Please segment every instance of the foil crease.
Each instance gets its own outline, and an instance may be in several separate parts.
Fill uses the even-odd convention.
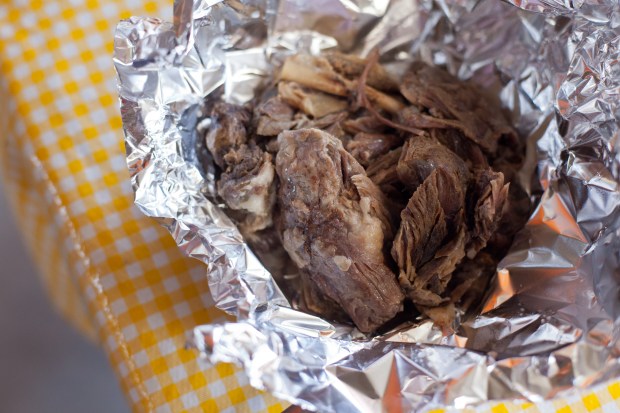
[[[234,362],[244,367],[252,385],[307,409],[324,412],[422,411],[439,407],[462,408],[502,399],[517,399],[540,402],[620,376],[620,191],[618,187],[620,176],[620,8],[615,0],[512,0],[513,5],[496,0],[228,0],[176,0],[174,24],[148,18],[131,18],[117,25],[114,60],[117,71],[127,157],[137,207],[167,228],[183,252],[208,264],[207,277],[216,306],[237,317],[237,322],[196,327],[191,341],[209,363]],[[246,103],[287,54],[299,52],[319,53],[329,48],[364,55],[379,46],[384,64],[396,74],[416,59],[443,66],[461,78],[472,79],[500,97],[527,146],[527,160],[518,178],[538,205],[507,256],[500,263],[480,314],[463,314],[454,334],[445,335],[428,320],[413,320],[381,336],[370,339],[349,326],[337,325],[293,309],[225,213],[214,191],[214,169],[201,139],[209,125],[208,108],[215,100]]]

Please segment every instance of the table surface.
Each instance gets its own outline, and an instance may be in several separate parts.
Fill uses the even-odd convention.
[[[0,410],[8,412],[34,413],[49,412],[78,413],[126,413],[129,408],[111,369],[101,349],[67,324],[56,312],[49,302],[13,219],[0,184],[0,274],[0,325],[2,329],[0,340]]]
[[[201,365],[195,352],[184,348],[188,332],[196,325],[224,321],[227,317],[215,308],[207,286],[204,265],[184,257],[164,229],[142,215],[134,206],[125,161],[114,71],[111,59],[114,27],[120,19],[136,14],[171,18],[171,0],[8,0],[0,5],[0,121],[0,173],[5,183],[7,197],[16,215],[19,227],[51,299],[62,314],[85,335],[101,344],[133,411],[140,412],[281,412],[289,405],[250,387],[246,376],[233,366],[222,364],[212,367]],[[481,407],[479,411],[498,413],[518,411],[543,412],[620,411],[620,383],[613,383],[569,399],[544,403],[540,405],[503,403]]]

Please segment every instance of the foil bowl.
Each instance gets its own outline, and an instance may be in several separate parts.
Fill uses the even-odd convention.
[[[135,17],[120,22],[115,33],[114,62],[116,66],[128,164],[137,207],[169,230],[182,252],[207,264],[206,277],[216,305],[236,317],[237,322],[195,327],[191,341],[207,363],[233,362],[243,367],[252,385],[314,412],[423,411],[442,407],[459,409],[497,400],[526,400],[535,403],[576,392],[619,376],[620,254],[620,153],[617,146],[620,135],[620,7],[612,0],[512,0],[513,4],[496,0],[232,0],[177,0],[174,5],[174,23]],[[428,320],[415,319],[380,336],[366,337],[351,326],[335,324],[293,309],[271,275],[247,246],[215,194],[215,171],[201,138],[209,123],[207,106],[218,99],[240,104],[249,101],[287,55],[337,50],[364,56],[378,46],[383,64],[396,73],[416,59],[441,66],[459,77],[475,81],[499,97],[528,148],[525,162],[518,180],[536,202],[534,212],[498,268],[480,313],[463,316],[455,333],[445,334]]]

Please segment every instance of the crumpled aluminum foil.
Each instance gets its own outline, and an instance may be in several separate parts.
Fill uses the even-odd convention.
[[[128,164],[137,204],[146,215],[156,218],[168,229],[183,252],[208,264],[208,281],[217,306],[236,316],[239,322],[196,327],[192,342],[209,362],[233,362],[242,365],[254,386],[310,410],[327,412],[421,411],[438,407],[460,408],[500,399],[522,399],[537,402],[620,376],[620,150],[620,7],[615,0],[512,0],[513,5],[494,0],[239,0],[177,0],[174,7],[175,24],[135,17],[117,25],[114,60],[117,69]],[[201,141],[202,131],[210,126],[204,105],[221,98],[236,103],[246,102],[286,55],[301,51],[316,53],[333,48],[362,55],[379,46],[386,66],[398,73],[414,58],[441,65],[460,77],[473,79],[501,97],[522,137],[527,141],[527,160],[519,179],[538,204],[530,220],[499,267],[481,314],[465,314],[456,333],[445,336],[427,320],[415,320],[372,340],[348,326],[336,325],[292,309],[268,271],[248,248],[232,221],[222,212],[214,193],[214,170]]]

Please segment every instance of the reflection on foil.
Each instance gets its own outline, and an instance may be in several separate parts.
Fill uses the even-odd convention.
[[[309,3],[299,0],[175,1],[175,25],[154,19],[132,18],[119,24],[115,38],[115,52],[128,164],[138,207],[168,229],[183,252],[208,264],[208,283],[218,307],[236,316],[239,322],[196,327],[193,342],[209,362],[234,362],[243,366],[252,385],[308,409],[326,412],[417,411],[445,406],[460,408],[499,399],[524,399],[537,402],[620,376],[620,299],[620,153],[618,146],[620,139],[620,8],[615,0],[512,0],[518,7],[494,0],[323,0]],[[527,146],[527,161],[519,175],[520,183],[539,204],[502,263],[477,313],[462,314],[455,334],[446,335],[428,320],[410,321],[371,339],[349,326],[336,324],[293,310],[267,270],[249,249],[231,220],[223,213],[214,194],[214,171],[201,141],[209,105],[221,98],[238,104],[249,101],[285,55],[301,51],[315,53],[334,48],[363,55],[380,46],[383,63],[397,74],[414,58],[445,67],[459,77],[472,79],[500,97]]]

